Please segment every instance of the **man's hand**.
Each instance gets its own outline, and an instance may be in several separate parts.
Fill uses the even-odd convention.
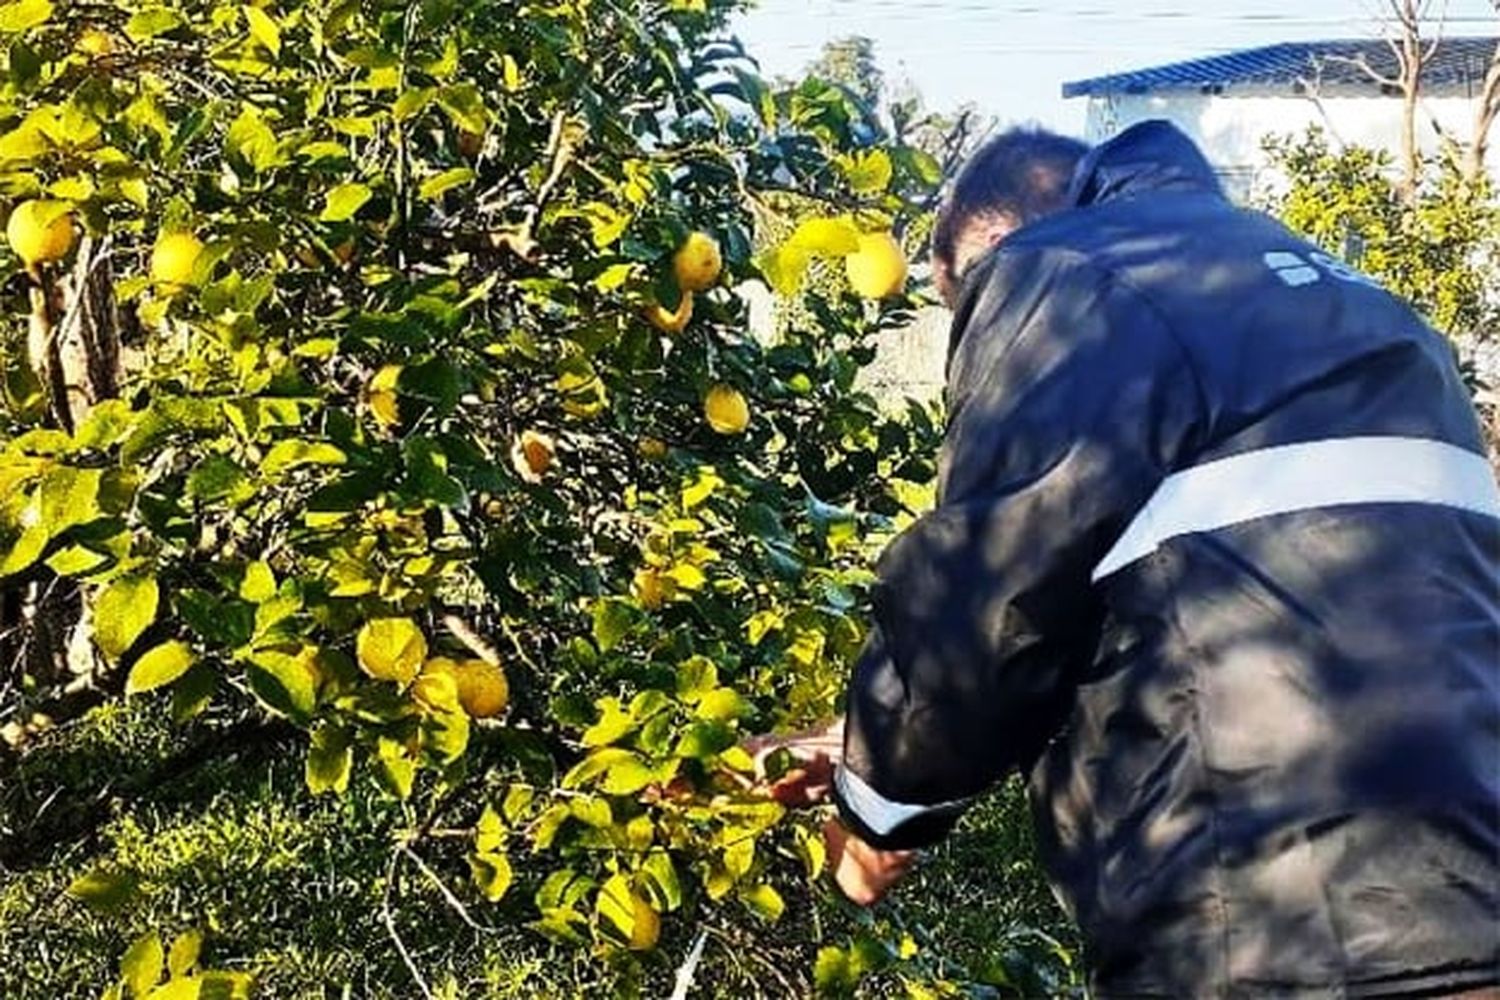
[[[860,906],[870,906],[881,900],[890,889],[913,868],[917,860],[917,851],[884,851],[871,847],[835,818],[828,820],[823,829],[829,866],[837,885],[848,899]]]
[[[789,753],[795,762],[791,768],[768,782],[766,789],[773,799],[791,808],[806,807],[824,802],[831,794],[834,772],[842,756],[844,720],[840,717],[827,725],[784,736],[768,735],[754,738],[744,744],[744,749],[755,758],[758,771],[764,776],[767,759],[780,750]]]

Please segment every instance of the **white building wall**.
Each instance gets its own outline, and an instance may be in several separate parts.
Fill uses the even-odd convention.
[[[1116,95],[1088,98],[1086,137],[1091,143],[1106,139],[1133,124],[1150,119],[1169,119],[1194,139],[1224,176],[1233,193],[1242,196],[1253,179],[1260,178],[1268,162],[1261,143],[1268,136],[1304,133],[1309,126],[1320,125],[1336,142],[1386,149],[1394,155],[1399,148],[1401,101],[1393,97],[1332,95],[1312,98],[1277,92],[1245,92],[1211,95],[1190,91],[1169,91],[1140,95]],[[1419,113],[1419,144],[1425,152],[1434,153],[1440,149],[1439,129],[1461,142],[1467,142],[1473,127],[1475,101],[1466,97],[1432,97],[1424,100]]]

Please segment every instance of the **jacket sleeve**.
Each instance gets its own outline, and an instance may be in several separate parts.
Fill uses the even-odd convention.
[[[1080,668],[1093,660],[1099,639],[1103,605],[1090,581],[1091,571],[1194,437],[1203,407],[1198,384],[1181,346],[1155,310],[1134,291],[1070,251],[1001,249],[972,276],[954,323],[959,339],[949,363],[949,419],[941,458],[938,506],[895,539],[878,561],[870,638],[855,668],[848,696],[845,753],[833,794],[845,822],[873,846],[890,849],[918,848],[945,836],[967,803],[1010,769],[1033,761],[1064,719]]]

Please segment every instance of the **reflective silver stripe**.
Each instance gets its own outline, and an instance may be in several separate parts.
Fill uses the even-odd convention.
[[[918,805],[895,802],[884,797],[859,776],[846,767],[841,766],[836,770],[835,783],[843,804],[874,833],[883,836],[909,820],[932,813],[950,813],[961,809],[971,800],[965,799],[929,805]]]
[[[1348,504],[1409,503],[1443,505],[1500,518],[1500,488],[1485,457],[1459,447],[1434,440],[1398,437],[1355,437],[1273,447],[1236,455],[1182,471],[1166,478],[1092,573],[1095,582],[1154,552],[1165,541],[1185,534],[1215,530],[1266,516]]]

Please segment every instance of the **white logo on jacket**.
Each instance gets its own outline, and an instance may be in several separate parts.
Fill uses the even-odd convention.
[[[1263,262],[1287,285],[1294,288],[1316,283],[1321,280],[1323,271],[1337,279],[1379,288],[1379,283],[1335,258],[1323,253],[1314,253],[1305,258],[1295,253],[1274,250],[1263,255]]]

